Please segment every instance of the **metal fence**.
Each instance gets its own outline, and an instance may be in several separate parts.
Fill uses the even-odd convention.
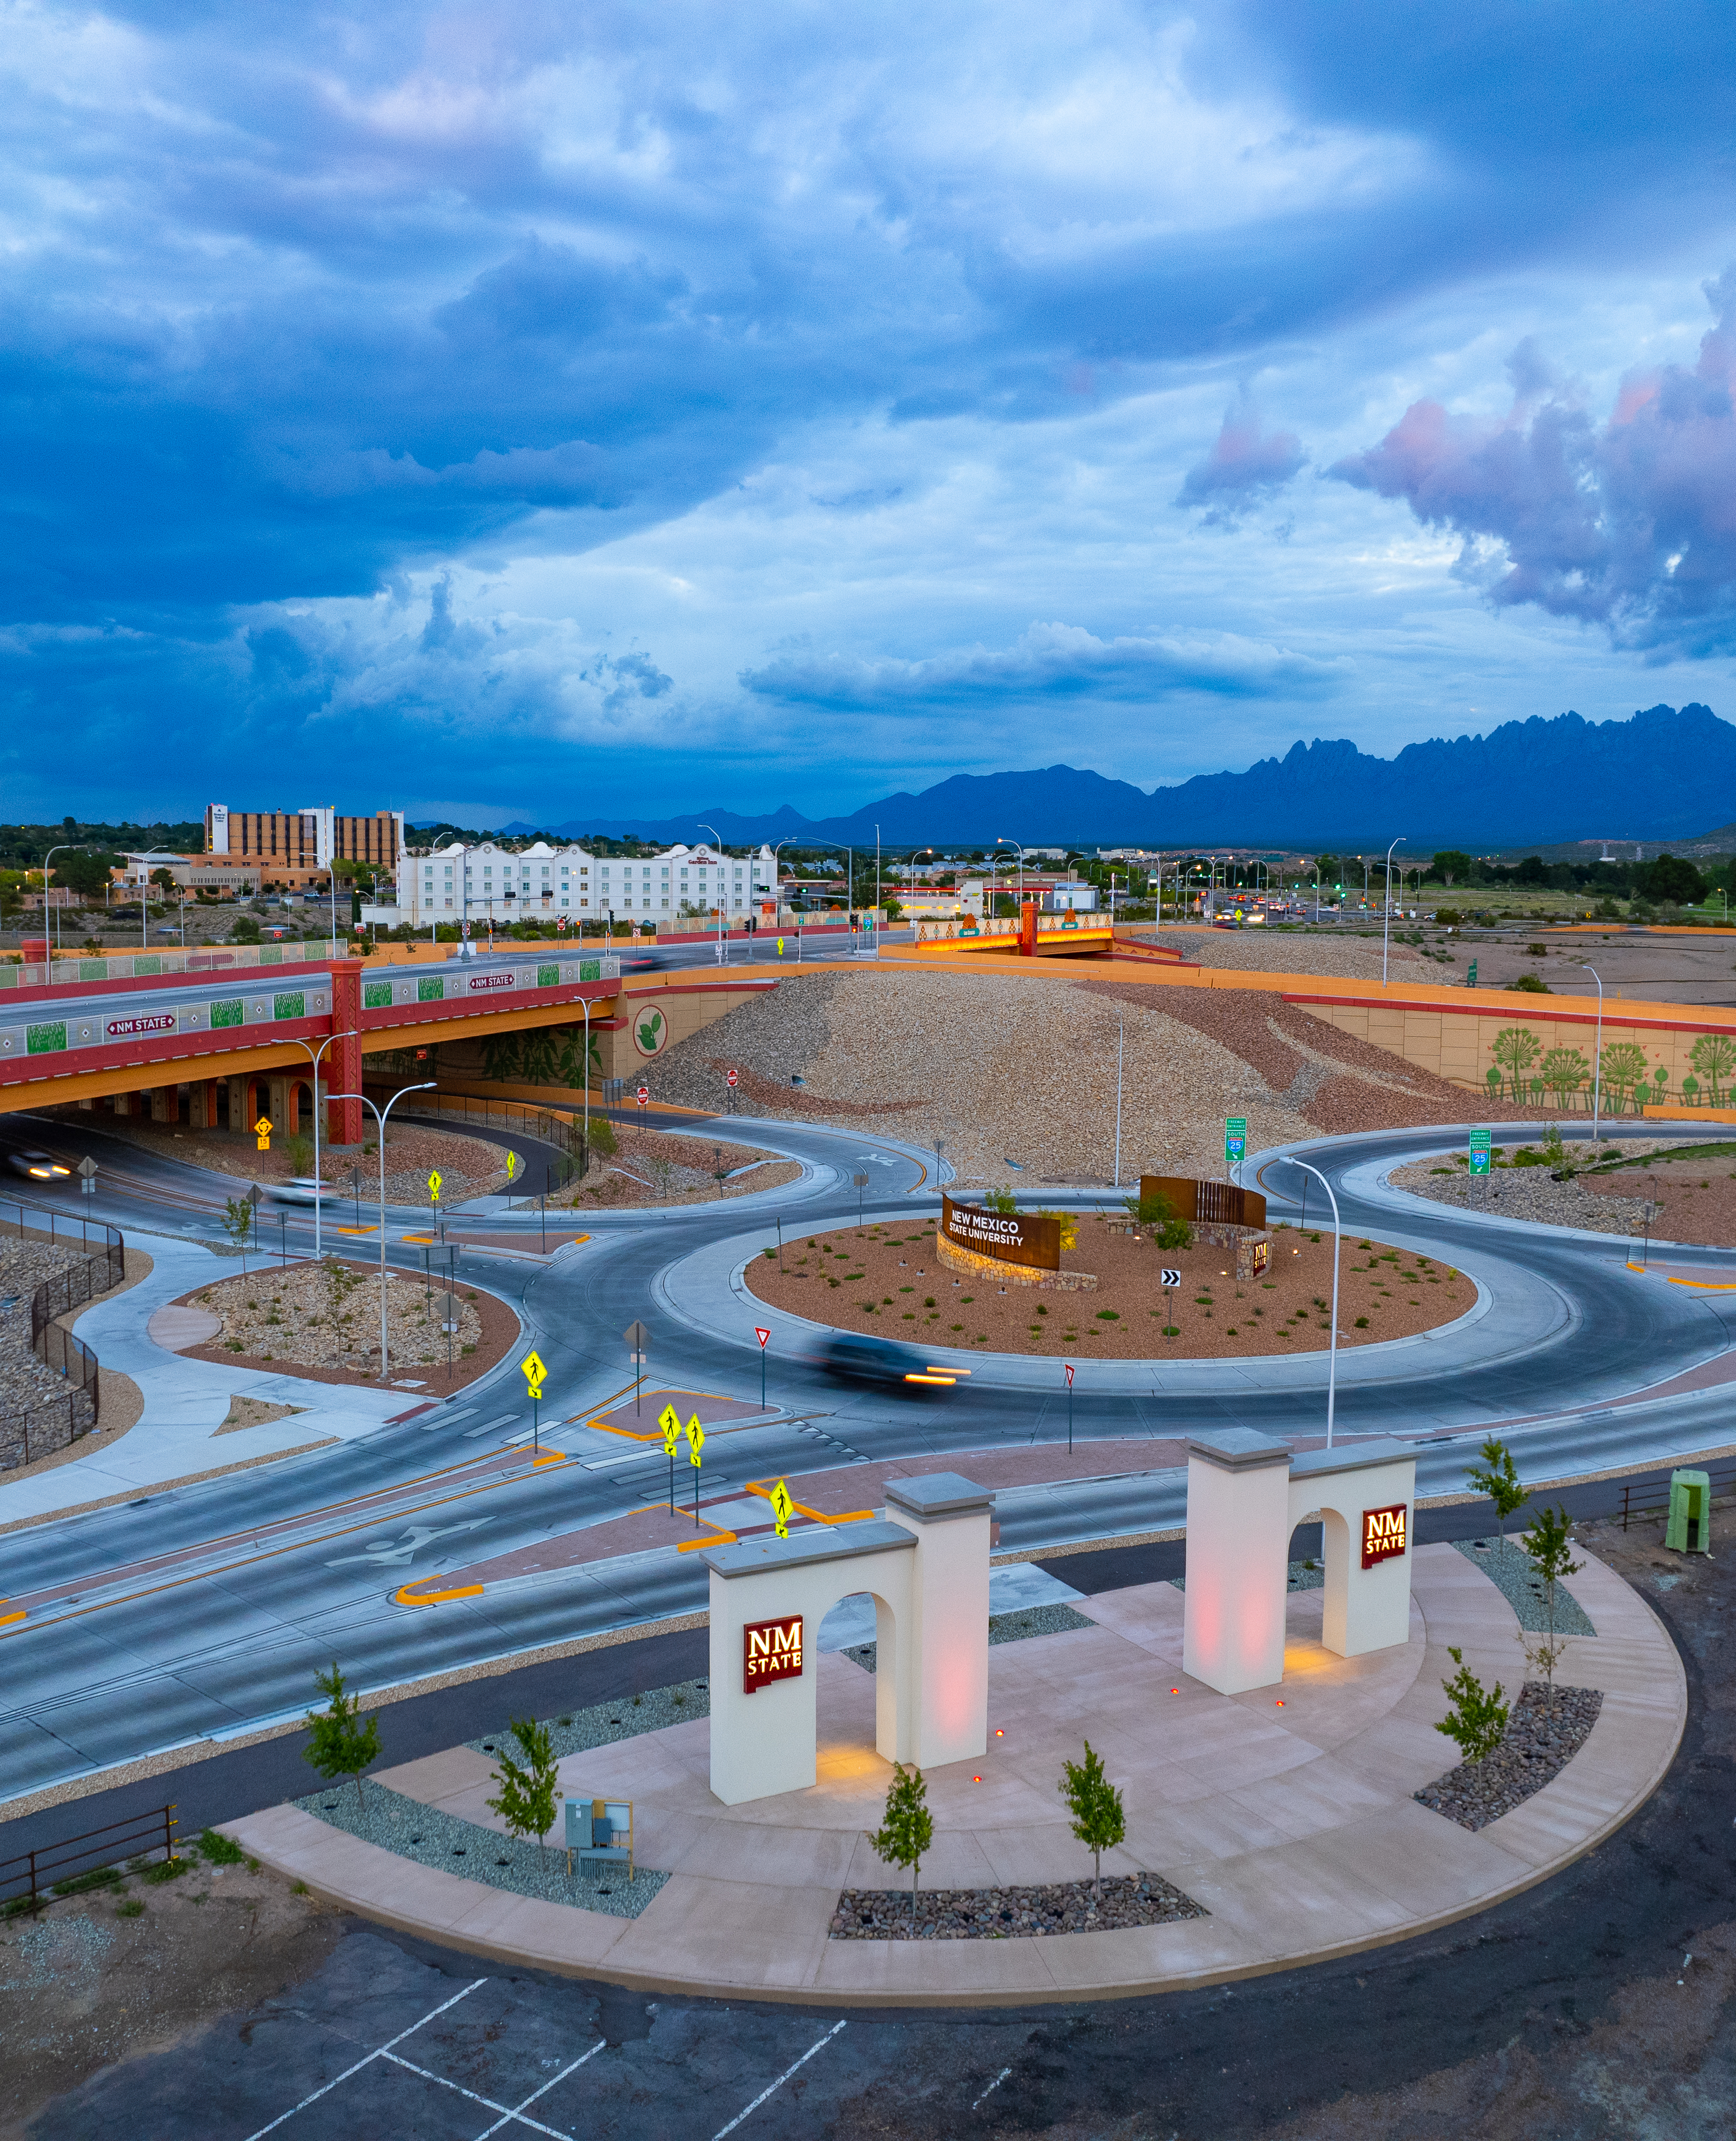
[[[1624,1482],[1620,1487],[1620,1511],[1622,1530],[1627,1531],[1630,1518],[1641,1519],[1666,1514],[1671,1496],[1669,1479],[1633,1484]],[[1721,1465],[1691,1466],[1684,1469],[1706,1471],[1711,1495],[1714,1499],[1736,1491],[1736,1462]]]
[[[398,1111],[397,1119],[453,1120],[482,1126],[502,1128],[548,1143],[563,1153],[577,1156],[583,1143],[582,1124],[564,1110],[543,1110],[489,1097],[436,1095],[419,1097]]]
[[[31,1346],[38,1358],[63,1377],[69,1385],[65,1396],[27,1407],[0,1410],[0,1471],[12,1469],[65,1448],[100,1424],[100,1363],[95,1351],[55,1320],[120,1284],[125,1276],[125,1237],[114,1228],[10,1199],[0,1199],[0,1233],[80,1245],[80,1259],[39,1284],[31,1297]]]
[[[120,1878],[116,1860],[138,1861],[152,1858],[160,1850],[165,1864],[176,1858],[176,1807],[171,1804],[52,1843],[0,1863],[0,1909],[8,1914],[27,1908],[34,1914],[54,1893],[72,1893],[84,1886],[97,1886],[96,1876],[111,1873]]]
[[[214,946],[121,955],[65,955],[44,962],[17,963],[0,960],[0,989],[29,988],[83,982],[106,983],[125,979],[182,974],[199,975],[243,969],[325,963],[337,958],[357,956],[350,946],[328,938],[254,945]]]

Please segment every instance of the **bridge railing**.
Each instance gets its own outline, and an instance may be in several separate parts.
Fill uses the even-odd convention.
[[[83,1253],[63,1271],[52,1275],[35,1288],[30,1299],[31,1349],[43,1363],[62,1376],[68,1385],[65,1396],[27,1406],[0,1409],[0,1472],[11,1469],[66,1448],[97,1426],[100,1420],[100,1363],[95,1351],[55,1320],[120,1283],[125,1276],[125,1237],[114,1228],[11,1199],[0,1199],[0,1232],[18,1238],[78,1243]]]
[[[182,974],[199,974],[321,962],[353,955],[350,947],[331,939],[253,945],[214,946],[127,955],[66,957],[47,962],[0,963],[0,989],[19,989],[83,982],[94,983]]]

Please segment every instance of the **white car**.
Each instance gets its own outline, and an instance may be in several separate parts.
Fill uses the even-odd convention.
[[[37,1150],[13,1152],[7,1154],[7,1163],[13,1171],[34,1180],[53,1183],[70,1178],[72,1169],[52,1159],[48,1154]]]
[[[341,1194],[335,1184],[324,1182],[312,1177],[294,1177],[278,1184],[267,1185],[267,1194],[277,1201],[309,1205],[319,1201],[336,1197]]]

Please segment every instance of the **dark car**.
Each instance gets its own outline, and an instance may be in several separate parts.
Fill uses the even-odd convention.
[[[970,1370],[930,1363],[925,1355],[903,1345],[863,1335],[838,1334],[829,1340],[821,1354],[821,1366],[834,1377],[889,1386],[948,1387],[969,1376]]]

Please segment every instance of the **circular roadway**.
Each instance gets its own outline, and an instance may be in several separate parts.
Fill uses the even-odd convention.
[[[0,1597],[80,1586],[3,1632],[8,1696],[0,1714],[0,1799],[168,1745],[226,1738],[305,1710],[315,1671],[336,1657],[364,1691],[705,1607],[706,1570],[665,1550],[583,1563],[558,1580],[418,1611],[393,1602],[399,1585],[617,1517],[661,1495],[665,1460],[583,1424],[631,1384],[622,1334],[637,1319],[652,1331],[650,1372],[657,1384],[757,1397],[760,1306],[731,1296],[730,1272],[791,1218],[808,1231],[855,1222],[854,1171],[868,1166],[867,1208],[878,1218],[928,1216],[937,1203],[932,1157],[876,1135],[748,1120],[726,1123],[729,1136],[803,1161],[799,1183],[715,1204],[587,1216],[591,1242],[549,1263],[466,1252],[465,1271],[512,1302],[550,1370],[543,1419],[568,1462],[455,1479],[452,1469],[491,1459],[531,1425],[523,1383],[510,1364],[450,1402],[317,1452],[0,1536]],[[1301,1149],[1333,1181],[1346,1233],[1370,1231],[1458,1265],[1479,1284],[1478,1311],[1429,1337],[1357,1349],[1339,1362],[1336,1424],[1340,1433],[1397,1433],[1419,1441],[1419,1494],[1457,1491],[1476,1442],[1493,1429],[1512,1440],[1523,1474],[1538,1479],[1660,1463],[1724,1439],[1721,1372],[1736,1297],[1693,1292],[1630,1271],[1621,1238],[1539,1228],[1434,1205],[1382,1186],[1394,1165],[1457,1143],[1459,1133],[1434,1129],[1316,1141]],[[917,1396],[834,1381],[789,1331],[766,1361],[769,1417],[708,1436],[705,1497],[738,1497],[749,1479],[1066,1439],[1069,1404],[1056,1363],[973,1358],[971,1384]],[[1325,1353],[1275,1361],[1084,1364],[1072,1402],[1076,1437],[1169,1441],[1202,1426],[1245,1424],[1297,1440],[1324,1432],[1327,1365]],[[229,1180],[137,1152],[80,1125],[11,1118],[0,1142],[98,1153],[104,1194],[63,1203],[120,1226],[170,1265],[210,1234]],[[1003,1552],[1164,1528],[1181,1523],[1186,1474],[1168,1462],[1110,1478],[1004,1489],[998,1498]],[[146,1286],[86,1312],[81,1331],[97,1347],[152,1307]],[[1277,1151],[1247,1163],[1278,1217],[1295,1215]],[[534,1235],[536,1217],[497,1208],[489,1231]],[[1694,1248],[1694,1265],[1736,1267],[1730,1252]],[[292,1247],[312,1247],[308,1214],[289,1218]],[[1102,1190],[1050,1198],[1087,1208],[1114,1200]],[[391,1243],[392,1261],[413,1270],[419,1252]],[[175,1557],[167,1568],[140,1569],[145,1555]]]

